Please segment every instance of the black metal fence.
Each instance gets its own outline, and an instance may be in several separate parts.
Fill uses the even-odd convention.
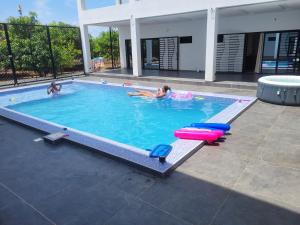
[[[59,26],[33,25],[23,24],[14,24],[0,23],[0,86],[7,85],[14,85],[26,82],[31,82],[50,79],[65,77],[84,74],[84,69],[81,42],[79,27]]]
[[[90,44],[91,56],[92,60],[91,65],[91,71],[94,72],[98,72],[105,69],[114,69],[119,68],[121,67],[120,62],[119,36],[119,32],[117,28],[109,27],[110,28],[106,30],[101,34],[96,37],[94,37],[90,35],[90,40],[89,38]]]

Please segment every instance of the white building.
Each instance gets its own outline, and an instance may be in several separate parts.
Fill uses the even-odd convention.
[[[132,67],[133,75],[138,76],[143,75],[143,69],[205,71],[205,81],[212,81],[216,80],[216,72],[259,73],[300,74],[300,0],[131,0],[127,1],[117,0],[113,6],[91,9],[86,9],[84,0],[77,0],[84,55],[86,73],[89,69],[90,53],[88,35],[88,25],[110,26],[118,27],[120,35],[120,57],[122,69]]]

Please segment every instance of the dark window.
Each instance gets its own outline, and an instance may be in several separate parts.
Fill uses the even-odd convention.
[[[192,43],[192,36],[187,36],[183,37],[180,37],[180,44],[183,44]]]
[[[276,41],[276,37],[268,37],[268,41]]]
[[[223,43],[224,41],[224,35],[218,35],[217,39],[217,43]]]

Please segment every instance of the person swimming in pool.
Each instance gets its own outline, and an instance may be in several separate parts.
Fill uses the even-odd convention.
[[[155,93],[148,91],[141,90],[137,90],[134,92],[129,92],[128,95],[131,96],[140,96],[154,98],[161,98],[165,97],[168,93],[169,91],[170,93],[171,89],[169,86],[166,85],[164,86],[163,87],[158,89],[156,93]]]
[[[59,84],[57,84],[53,81],[47,89],[47,93],[48,95],[50,94],[54,94],[52,95],[58,94],[61,90],[62,86]]]

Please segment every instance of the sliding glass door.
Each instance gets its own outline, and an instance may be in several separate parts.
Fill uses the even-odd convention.
[[[278,47],[280,35],[280,33],[267,33],[265,34],[264,47],[262,65],[262,72],[265,73],[270,73],[272,74],[276,73],[277,61],[278,51]]]
[[[179,58],[179,54],[178,37],[164,37],[162,38],[142,39],[141,43],[142,45],[142,55],[143,69],[164,70],[178,70]]]
[[[142,52],[143,68],[146,69],[159,69],[159,61],[160,57],[159,48],[159,39],[157,38],[153,38],[155,39],[143,39],[142,42]]]
[[[126,63],[127,69],[132,69],[132,53],[131,40],[125,40],[126,56]]]
[[[264,43],[264,48],[262,62],[262,67],[261,69],[262,73],[277,74],[290,74],[299,73],[299,61],[300,59],[299,40],[300,31],[293,31],[291,32],[274,32],[265,34]]]
[[[280,42],[278,50],[278,67],[277,72],[281,74],[288,73],[298,73],[299,71],[299,57],[300,59],[299,52],[299,32],[282,32],[281,35]]]

